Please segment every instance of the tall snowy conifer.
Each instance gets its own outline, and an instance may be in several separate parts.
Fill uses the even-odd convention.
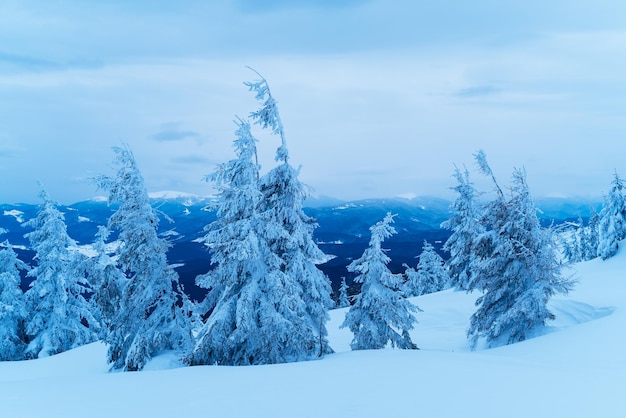
[[[25,222],[23,226],[35,229],[24,236],[29,239],[37,264],[27,275],[35,279],[26,295],[29,314],[26,331],[29,342],[25,355],[30,358],[43,357],[59,353],[96,340],[98,323],[92,314],[90,306],[83,295],[88,289],[82,264],[84,257],[71,248],[76,246],[76,242],[69,237],[63,215],[46,192],[42,189],[40,196],[44,201],[39,210],[37,217]]]
[[[403,286],[405,297],[412,297],[437,292],[448,288],[450,284],[450,278],[448,273],[444,267],[444,261],[429,242],[424,241],[422,252],[419,257],[419,261],[416,269],[408,268],[406,272],[407,280]]]
[[[339,297],[337,303],[337,308],[342,308],[349,307],[350,303],[348,293],[348,287],[346,283],[346,279],[347,278],[343,277],[342,278],[339,290]]]
[[[216,171],[204,179],[214,182],[219,194],[214,206],[217,211],[217,219],[205,227],[206,234],[202,240],[211,252],[211,261],[216,267],[207,273],[196,278],[197,285],[209,290],[204,305],[210,315],[198,334],[196,346],[190,359],[191,364],[224,364],[231,365],[255,361],[252,353],[248,353],[247,332],[254,332],[253,328],[248,326],[251,305],[255,302],[253,298],[239,300],[244,287],[252,282],[257,283],[267,272],[257,234],[259,220],[257,211],[261,195],[258,189],[259,167],[257,162],[256,139],[251,135],[249,123],[239,119],[237,123],[236,138],[233,143],[237,158],[219,165]]]
[[[410,303],[402,294],[400,287],[402,279],[401,275],[391,273],[386,265],[391,261],[382,247],[382,241],[396,233],[393,223],[393,216],[389,212],[383,220],[370,227],[371,235],[369,246],[360,258],[354,261],[347,267],[348,271],[359,274],[353,281],[362,284],[361,293],[355,297],[355,302],[350,308],[343,323],[340,328],[348,327],[355,335],[351,343],[352,350],[375,349],[384,348],[389,342],[392,347],[407,349],[417,348],[412,342],[409,333],[416,322],[413,313],[418,311],[417,307]]]
[[[598,249],[598,242],[599,214],[594,210],[591,216],[588,221],[587,225],[584,229],[584,233],[581,236],[581,245],[582,247],[584,260],[589,260],[593,259],[597,257]]]
[[[109,219],[109,228],[119,231],[119,245],[116,250],[117,262],[126,277],[121,294],[120,306],[116,315],[111,321],[110,330],[105,341],[109,346],[108,355],[112,368],[132,371],[141,370],[153,356],[164,350],[177,350],[185,352],[191,349],[192,340],[189,314],[181,309],[179,299],[187,297],[179,289],[178,274],[167,264],[166,253],[169,243],[158,237],[157,230],[159,221],[158,214],[150,204],[144,182],[133,155],[128,147],[114,147],[116,157],[115,162],[119,168],[115,177],[100,176],[95,179],[96,185],[109,193],[109,203],[119,205],[116,211]]]
[[[23,352],[25,348],[25,339],[24,326],[27,316],[27,310],[25,302],[25,298],[20,285],[21,281],[20,270],[28,270],[28,266],[25,263],[18,259],[17,255],[8,241],[4,241],[3,248],[0,252],[0,361],[15,360],[21,360],[23,357]]]
[[[452,231],[451,235],[444,244],[443,249],[451,254],[446,264],[447,269],[453,286],[460,290],[468,290],[469,282],[472,275],[470,270],[474,253],[473,249],[474,241],[483,230],[475,204],[476,191],[470,181],[467,169],[463,172],[456,166],[454,176],[458,182],[457,186],[452,189],[459,195],[451,207],[451,215],[449,219],[441,224],[442,228]]]
[[[258,210],[262,195],[259,188],[259,167],[256,161],[256,139],[251,135],[249,123],[239,119],[234,146],[237,158],[219,166],[207,179],[214,181],[220,192],[216,203],[217,220],[206,227],[205,244],[210,248],[215,268],[196,280],[199,286],[210,289],[204,306],[212,311],[198,336],[196,347],[190,359],[191,364],[245,365],[281,363],[303,359],[299,344],[301,335],[306,329],[300,330],[300,316],[305,317],[297,299],[299,290],[286,278],[282,268],[282,260],[271,251],[267,234],[276,232],[267,228]]]
[[[561,241],[564,241],[563,246],[563,257],[570,263],[576,263],[582,261],[584,257],[584,251],[583,246],[585,245],[586,235],[586,229],[580,216],[576,223],[571,225],[568,229],[561,234]]]
[[[616,254],[620,241],[626,237],[626,199],[624,195],[624,182],[616,172],[608,195],[605,199],[605,204],[599,215],[598,230],[598,242],[597,255],[605,260]]]
[[[292,303],[296,304],[297,317],[293,319],[296,323],[299,333],[293,336],[289,342],[299,358],[305,359],[333,352],[328,345],[326,323],[329,319],[328,310],[334,306],[331,296],[332,290],[329,279],[315,266],[328,261],[329,257],[321,251],[313,239],[313,232],[317,225],[314,220],[306,215],[303,210],[303,202],[308,196],[308,190],[298,179],[299,172],[288,161],[288,153],[284,129],[277,106],[266,80],[261,75],[259,81],[245,83],[256,95],[256,99],[262,102],[261,108],[251,114],[251,118],[258,124],[280,137],[281,144],[277,150],[275,159],[279,164],[260,179],[260,189],[263,196],[260,207],[260,212],[265,230],[264,234],[269,243],[271,251],[282,260],[281,269],[284,276],[285,286],[290,287],[294,293]]]
[[[122,296],[122,290],[125,283],[125,276],[119,268],[113,258],[109,254],[107,250],[106,241],[110,232],[106,227],[100,226],[96,235],[97,239],[93,247],[96,253],[95,256],[87,261],[87,274],[93,293],[91,297],[90,302],[93,306],[101,325],[101,338],[107,341],[109,333],[115,328],[115,323],[116,317],[121,305]]]
[[[515,170],[513,174],[513,185],[511,189],[511,198],[507,200],[496,182],[497,198],[485,206],[482,220],[487,230],[479,236],[475,245],[476,256],[469,290],[478,290],[484,293],[475,301],[479,309],[472,315],[468,334],[472,347],[476,346],[478,339],[484,336],[489,346],[512,343],[524,340],[554,317],[547,307],[550,297],[558,293],[566,293],[574,286],[571,280],[562,277],[555,246],[551,231],[542,228],[537,217],[535,207],[526,182],[524,170]],[[495,180],[484,154],[481,150],[475,157],[483,173]]]

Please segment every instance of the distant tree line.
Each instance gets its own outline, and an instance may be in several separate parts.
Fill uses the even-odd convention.
[[[20,260],[7,240],[0,251],[0,360],[30,359],[53,355],[100,339],[108,345],[108,360],[113,370],[140,371],[151,358],[166,350],[175,350],[188,365],[249,365],[304,361],[332,353],[327,337],[328,310],[336,306],[348,309],[343,325],[355,335],[350,346],[355,350],[391,347],[417,349],[409,336],[419,310],[408,298],[448,289],[479,292],[476,311],[469,320],[468,339],[473,348],[483,339],[489,346],[523,341],[555,316],[546,307],[553,294],[569,292],[574,282],[561,274],[564,263],[614,255],[626,232],[624,184],[616,173],[602,211],[583,225],[582,221],[557,230],[540,226],[523,170],[514,170],[508,194],[499,186],[482,150],[474,155],[480,172],[493,180],[493,199],[485,201],[473,187],[467,170],[455,169],[457,198],[450,208],[450,218],[441,225],[452,233],[443,247],[450,255],[446,263],[426,241],[416,267],[405,266],[405,273],[393,274],[387,267],[390,260],[382,244],[396,232],[392,213],[371,227],[371,239],[362,256],[347,267],[361,291],[350,298],[344,277],[335,305],[329,279],[316,267],[329,259],[312,240],[316,222],[302,211],[309,190],[298,180],[299,170],[290,165],[285,133],[276,102],[264,77],[245,84],[262,105],[248,119],[236,119],[233,159],[220,165],[204,179],[215,183],[219,192],[214,204],[218,219],[205,227],[203,239],[215,267],[195,281],[209,292],[203,302],[191,302],[180,285],[177,272],[167,263],[168,242],[157,235],[160,213],[151,206],[142,176],[129,146],[114,147],[116,174],[95,177],[94,185],[108,193],[109,201],[118,208],[96,234],[90,255],[78,250],[77,243],[68,235],[64,217],[42,186],[39,214],[23,225],[31,230],[26,235],[35,254],[32,267]],[[261,176],[251,122],[280,138],[275,167]],[[20,288],[20,271],[34,279],[26,293]],[[111,232],[117,233],[117,240],[108,240]]]
[[[624,181],[616,172],[610,186],[609,193],[604,198],[604,203],[600,213],[594,212],[585,225],[581,217],[574,223],[569,223],[560,228],[558,237],[563,251],[563,256],[565,260],[573,263],[590,260],[599,257],[605,260],[615,255],[619,247],[620,241],[626,238],[626,202]]]

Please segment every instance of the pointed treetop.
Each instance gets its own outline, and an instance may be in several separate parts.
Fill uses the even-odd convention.
[[[110,229],[103,225],[101,225],[97,227],[97,231],[95,235],[98,239],[102,241],[106,241],[111,233]]]
[[[614,179],[612,183],[614,189],[621,191],[624,187],[624,183],[623,181],[617,172],[617,170],[615,170],[614,173]]]
[[[381,244],[385,239],[390,237],[396,233],[396,229],[391,225],[394,221],[393,217],[398,216],[388,211],[384,219],[378,222],[370,228],[371,233],[370,246],[375,247],[380,247]]]
[[[468,169],[464,166],[464,168],[462,171],[459,167],[454,164],[454,172],[453,176],[457,181],[460,185],[466,184],[470,184],[469,177],[469,173]]]
[[[243,156],[246,158],[252,154],[256,155],[254,160],[258,162],[256,144],[259,141],[252,135],[249,122],[239,117],[237,117],[235,121],[237,128],[235,132],[236,138],[233,142],[233,146],[238,157]]]
[[[37,196],[43,200],[44,204],[51,204],[56,205],[56,202],[51,198],[49,194],[45,188],[43,183],[41,180],[37,180],[37,183],[40,189],[40,190]]]
[[[474,155],[475,160],[481,173],[491,178],[494,184],[496,191],[500,197],[503,197],[504,195],[500,187],[497,182],[492,170],[487,161],[486,155],[483,149],[479,149]]]
[[[526,180],[526,172],[525,168],[514,168],[513,173],[513,185],[512,190],[513,190],[520,194],[529,195],[529,189]]]
[[[278,110],[277,103],[273,97],[266,79],[258,72],[250,67],[246,67],[258,75],[261,79],[251,82],[243,82],[251,91],[255,92],[255,99],[262,102],[262,107],[255,112],[250,112],[250,117],[263,128],[270,128],[273,134],[281,136],[281,145],[277,150],[275,160],[280,161],[287,162],[289,157],[286,145],[286,141],[283,124]]]

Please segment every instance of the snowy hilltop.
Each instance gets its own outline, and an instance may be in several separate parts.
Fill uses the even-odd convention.
[[[471,351],[465,334],[478,295],[449,290],[409,299],[424,311],[416,315],[419,322],[409,334],[421,350],[350,350],[351,331],[338,328],[345,319],[346,309],[331,310],[327,338],[335,353],[317,361],[248,367],[218,366],[180,367],[173,356],[165,352],[148,363],[142,373],[109,373],[106,361],[106,346],[94,343],[54,356],[36,360],[0,363],[0,398],[3,416],[65,418],[196,416],[200,410],[219,417],[356,417],[379,416],[478,417],[622,417],[626,402],[621,394],[626,390],[623,330],[626,326],[626,282],[622,279],[626,266],[626,253],[621,252],[606,261],[599,259],[575,264],[569,272],[577,277],[578,285],[569,295],[552,299],[549,306],[557,318],[543,334],[523,342],[492,349]]]

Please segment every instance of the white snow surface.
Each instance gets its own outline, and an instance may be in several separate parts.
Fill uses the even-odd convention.
[[[190,417],[194,416],[295,418],[302,417],[534,417],[624,417],[626,413],[626,335],[626,252],[605,261],[596,260],[575,265],[573,272],[580,282],[570,295],[553,299],[550,305],[557,318],[541,335],[518,344],[486,350],[469,351],[465,335],[476,295],[449,290],[412,299],[424,312],[416,314],[419,322],[411,334],[412,340],[422,349],[409,351],[392,349],[352,352],[348,348],[352,336],[348,329],[340,329],[346,309],[330,311],[329,339],[336,353],[316,361],[278,365],[237,367],[214,366],[182,367],[173,353],[165,353],[151,361],[143,372],[109,372],[105,361],[106,347],[101,343],[94,343],[59,355],[37,360],[0,363],[0,417],[39,417]]]
[[[418,194],[417,194],[413,192],[406,192],[408,193],[403,193],[396,196],[399,198],[400,198],[408,200],[412,200],[418,197]]]
[[[149,192],[148,194],[151,199],[169,199],[190,198],[200,198],[200,196],[193,194],[185,192],[177,191],[156,191],[154,192]]]
[[[3,216],[13,216],[19,224],[24,222],[23,216],[24,214],[25,213],[16,209],[12,209],[14,210],[5,210],[3,214],[5,215]]]

